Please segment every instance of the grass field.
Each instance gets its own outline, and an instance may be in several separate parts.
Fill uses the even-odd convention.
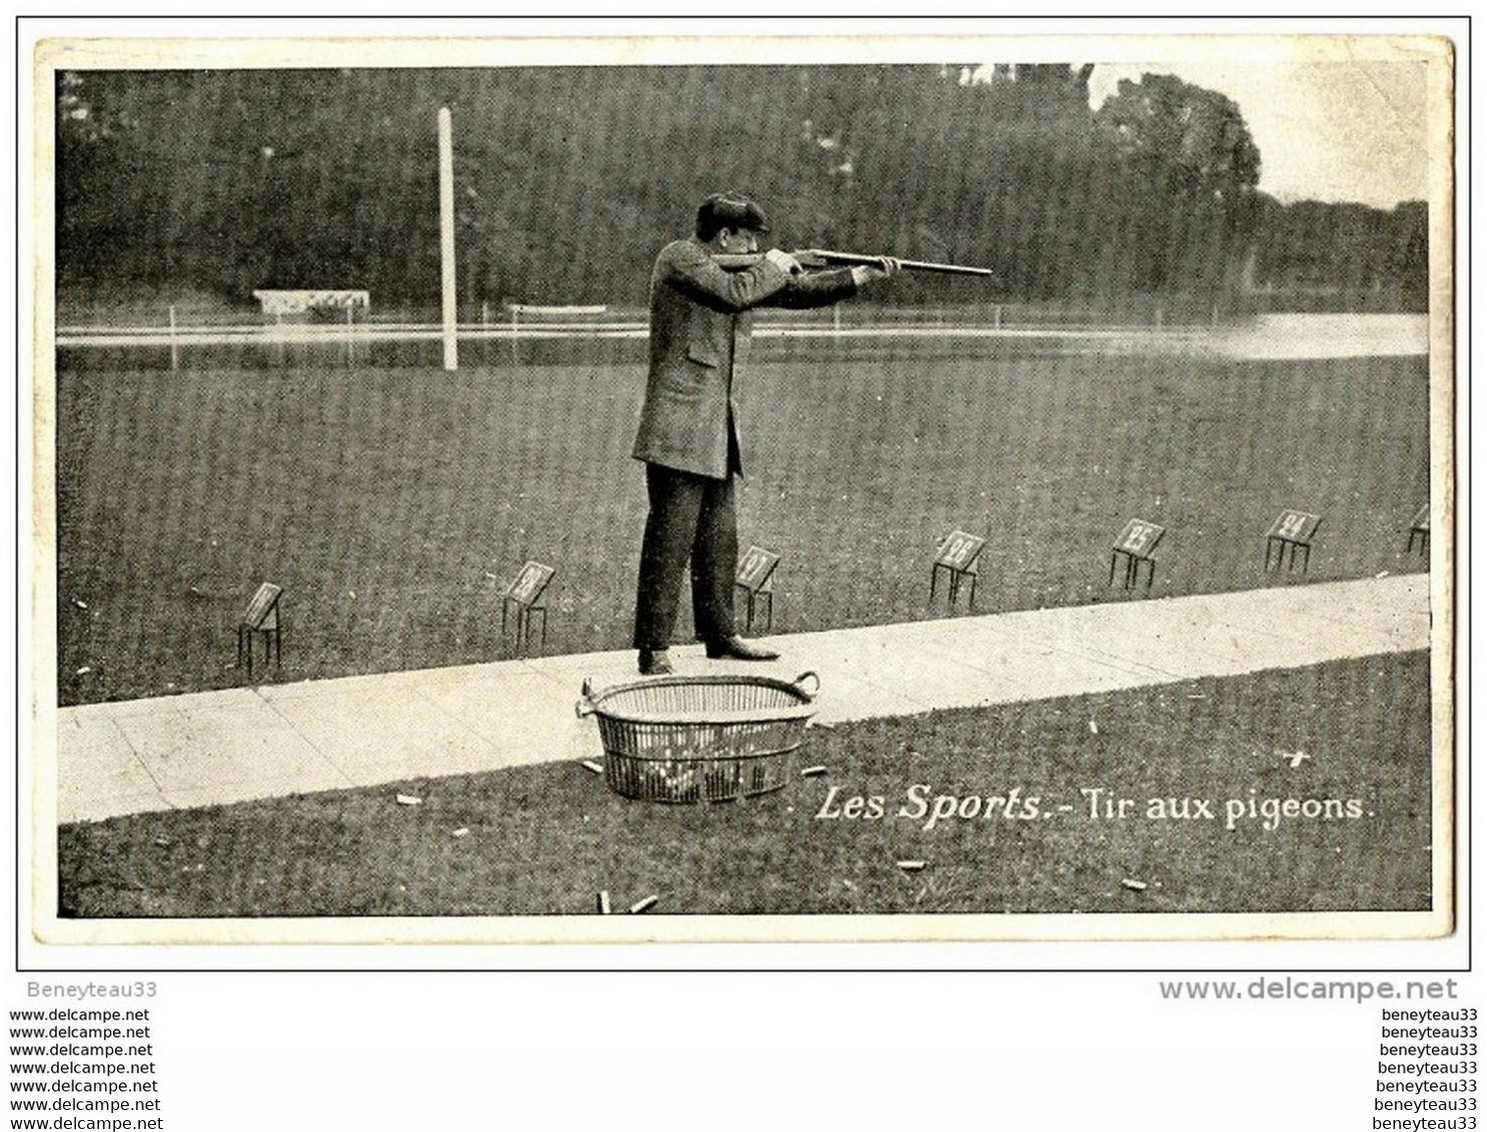
[[[644,376],[639,361],[609,359],[545,365],[474,364],[465,370],[348,368],[343,364],[227,368],[195,354],[180,372],[62,364],[57,380],[58,696],[63,705],[226,687],[243,679],[234,666],[234,623],[260,580],[285,587],[283,669],[273,678],[287,680],[469,663],[511,654],[500,633],[501,594],[528,557],[556,566],[546,651],[574,652],[627,646],[644,503],[643,470],[628,457]],[[1240,363],[1172,357],[861,352],[849,359],[784,343],[762,348],[740,400],[747,480],[740,492],[741,537],[784,555],[776,578],[775,633],[944,616],[925,604],[934,545],[954,527],[989,537],[977,593],[980,613],[1133,598],[1106,583],[1110,544],[1128,517],[1166,524],[1152,597],[1424,569],[1424,560],[1403,553],[1408,518],[1428,497],[1427,379],[1424,358]],[[1264,575],[1263,532],[1284,506],[1325,516],[1308,575]]]
[[[622,800],[576,762],[63,826],[59,832],[60,915],[70,917],[175,917],[577,914],[593,912],[598,891],[609,891],[616,911],[656,894],[656,914],[1424,910],[1431,906],[1429,658],[1413,653],[1122,692],[811,729],[782,791],[736,804],[680,808]],[[1090,817],[1090,789],[1133,800],[1124,818]],[[852,796],[882,798],[882,818],[847,818]],[[802,779],[794,771],[806,763],[826,765],[825,777]],[[941,797],[954,800],[957,815],[932,821]],[[421,806],[398,805],[399,792],[422,798]],[[898,867],[905,858],[926,862],[919,872]]]

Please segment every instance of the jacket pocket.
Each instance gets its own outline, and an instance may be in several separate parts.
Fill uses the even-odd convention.
[[[674,364],[658,371],[655,381],[655,393],[669,402],[683,401],[692,402],[701,397],[703,387],[707,380],[704,370],[697,368],[695,363],[691,365],[683,364]]]
[[[686,352],[688,360],[709,368],[716,368],[721,364],[716,354],[701,345],[688,345]]]

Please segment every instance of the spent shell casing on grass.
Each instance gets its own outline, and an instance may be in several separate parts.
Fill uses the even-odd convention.
[[[604,767],[597,762],[592,760],[583,760],[581,764],[584,768],[596,774],[603,774]]]
[[[898,860],[897,865],[900,869],[909,872],[914,872],[923,870],[926,866],[927,862],[923,860],[914,859]]]
[[[401,805],[410,806],[419,805],[423,803],[420,797],[398,793],[396,796],[396,802]]]
[[[823,765],[815,765],[803,768],[800,772],[800,776],[804,778],[817,777],[827,774],[827,767]]]
[[[658,903],[658,896],[654,895],[650,895],[630,906],[629,911],[632,914],[639,914],[645,912]]]
[[[1124,878],[1121,883],[1123,887],[1133,891],[1142,891],[1146,890],[1148,886],[1146,882],[1130,878]]]
[[[607,915],[611,914],[611,905],[609,892],[606,890],[602,890],[597,894],[596,903],[598,914]]]

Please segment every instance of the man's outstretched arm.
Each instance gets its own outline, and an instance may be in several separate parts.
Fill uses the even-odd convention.
[[[742,271],[725,271],[702,246],[688,241],[678,241],[664,248],[656,266],[656,283],[670,286],[698,302],[725,313],[737,313],[763,304],[790,285],[793,277],[789,273],[794,262],[786,253],[773,252],[761,256],[758,263]]]

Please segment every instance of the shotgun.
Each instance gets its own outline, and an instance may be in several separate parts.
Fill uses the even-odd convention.
[[[864,254],[818,249],[808,249],[790,253],[806,268],[861,265],[876,267],[884,257]],[[903,270],[943,274],[991,277],[994,272],[987,268],[902,259],[898,261]],[[762,260],[764,252],[744,254],[721,254],[713,256],[714,263],[726,270],[742,270],[754,266]]]

